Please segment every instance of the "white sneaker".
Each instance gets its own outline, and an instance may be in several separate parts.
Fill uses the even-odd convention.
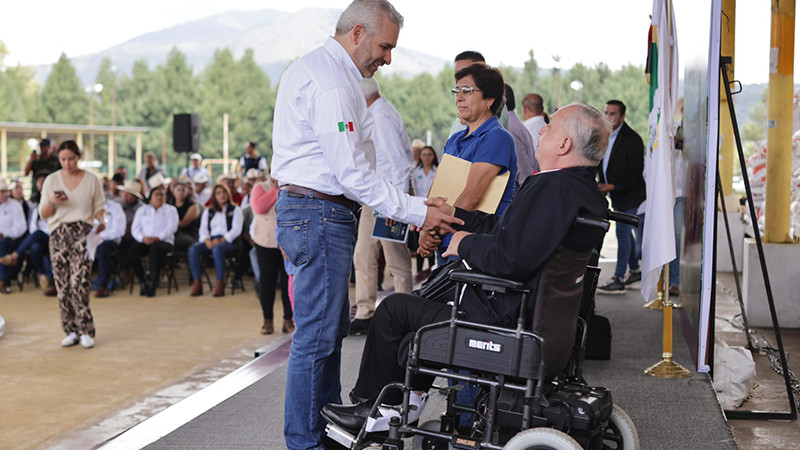
[[[88,349],[88,348],[92,348],[94,345],[94,339],[90,336],[86,334],[84,334],[80,336],[80,343],[82,347]]]
[[[389,421],[394,417],[402,418],[400,413],[396,407],[391,407],[380,405],[379,410],[380,417],[376,418],[368,418],[366,432],[380,432],[389,430]],[[427,393],[420,395],[412,391],[409,399],[410,410],[408,414],[408,424],[418,421],[429,397]]]
[[[61,342],[61,346],[64,347],[69,347],[73,346],[77,344],[79,340],[78,334],[74,332],[72,332],[66,336]]]

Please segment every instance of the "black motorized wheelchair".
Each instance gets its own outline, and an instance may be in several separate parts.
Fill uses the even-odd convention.
[[[457,284],[450,320],[423,326],[414,335],[409,350],[405,382],[386,384],[372,408],[369,417],[376,417],[386,393],[393,389],[403,391],[403,403],[398,406],[400,417],[391,418],[388,433],[366,433],[367,422],[356,435],[330,422],[326,428],[328,437],[350,449],[377,447],[387,450],[404,448],[403,438],[413,437],[413,449],[621,449],[630,450],[639,448],[638,434],[632,421],[621,408],[613,403],[610,391],[605,388],[588,386],[581,374],[586,337],[586,322],[577,315],[582,303],[592,301],[600,268],[587,266],[592,252],[577,252],[562,248],[548,260],[543,269],[533,311],[533,323],[526,323],[526,314],[519,314],[515,330],[460,320],[458,309],[459,300],[467,288],[480,288],[490,297],[496,293],[521,293],[520,311],[527,311],[530,293],[525,284],[463,269],[452,270],[449,278]],[[417,425],[408,422],[411,378],[417,373],[478,385],[481,389],[473,405],[464,405],[457,402],[458,385],[434,387],[446,395],[446,409],[438,419]],[[610,219],[638,225],[638,217],[609,211],[608,220],[578,218],[580,224],[608,228]],[[567,339],[547,346],[543,334],[551,334],[556,326],[576,335],[574,344]],[[467,429],[459,425],[459,413],[474,416],[473,425]],[[548,373],[548,364],[564,368],[556,374]]]

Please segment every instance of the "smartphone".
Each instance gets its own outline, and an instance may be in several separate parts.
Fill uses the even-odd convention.
[[[66,200],[68,198],[64,191],[62,190],[58,190],[54,192],[57,196],[61,197]]]

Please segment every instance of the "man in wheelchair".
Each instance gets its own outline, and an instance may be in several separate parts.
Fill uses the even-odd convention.
[[[542,171],[527,178],[502,217],[454,208],[455,215],[466,222],[454,235],[446,254],[459,255],[474,271],[501,278],[520,281],[531,294],[524,312],[525,328],[541,335],[545,342],[546,379],[551,379],[568,364],[575,341],[579,301],[557,301],[562,297],[575,297],[574,293],[582,288],[582,277],[591,252],[602,239],[606,230],[575,222],[580,217],[606,218],[608,203],[598,188],[594,176],[598,164],[603,158],[609,138],[609,126],[601,113],[588,105],[577,103],[562,108],[553,115],[551,123],[541,129],[539,149],[536,156]],[[419,418],[434,377],[418,373],[406,379],[405,349],[409,347],[409,337],[423,326],[448,320],[451,316],[451,305],[406,294],[394,294],[385,299],[377,309],[367,337],[357,381],[350,395],[355,404],[348,406],[330,404],[323,408],[322,414],[328,422],[355,434],[359,432],[385,385],[405,382],[412,391],[409,398],[408,424]],[[521,295],[500,292],[488,294],[480,288],[468,288],[461,294],[459,320],[512,329],[517,327]],[[378,432],[388,430],[388,417],[399,415],[396,409],[380,407],[379,412],[386,420],[370,419],[365,432]],[[403,391],[396,389],[385,391],[381,399],[382,406],[402,404]],[[490,352],[492,343],[478,342],[477,346]],[[547,302],[537,302],[537,297],[548,298]]]

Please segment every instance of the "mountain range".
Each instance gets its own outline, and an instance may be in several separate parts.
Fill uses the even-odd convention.
[[[253,50],[255,60],[267,74],[274,85],[290,62],[324,43],[328,36],[332,35],[341,9],[307,8],[294,12],[288,12],[269,9],[254,11],[231,11],[188,22],[155,32],[146,33],[97,53],[72,57],[71,61],[84,85],[94,83],[101,61],[106,57],[110,58],[118,73],[130,73],[133,63],[140,58],[146,60],[151,70],[163,63],[172,48],[177,47],[185,56],[195,72],[201,71],[212,60],[215,49],[229,48],[236,59],[240,58],[248,48]],[[380,69],[383,74],[395,74],[414,75],[425,72],[436,73],[447,64],[447,60],[418,51],[400,47],[393,51],[392,65]],[[51,71],[53,65],[41,65],[37,67],[37,81],[44,82]]]

